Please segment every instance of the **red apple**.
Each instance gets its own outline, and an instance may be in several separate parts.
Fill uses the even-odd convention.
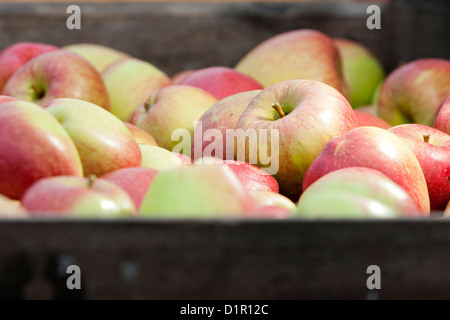
[[[408,123],[417,123],[432,126],[438,112],[439,107],[447,96],[450,94],[450,61],[443,59],[420,59],[404,65],[393,71],[386,79],[380,90],[377,107],[377,114],[383,119],[393,126]]]
[[[12,45],[3,50],[0,54],[0,93],[10,78],[16,71],[30,60],[44,53],[54,51],[58,49],[57,47],[51,45],[38,43],[28,42],[20,42]]]
[[[302,79],[315,80],[327,84],[341,92],[344,96],[348,96],[348,90],[343,77],[339,52],[332,39],[319,31],[304,29],[287,32],[277,35],[267,40],[260,44],[248,53],[238,64],[235,69],[254,78],[265,87],[268,87],[281,82],[289,80]]]
[[[102,178],[109,181],[114,183],[126,191],[133,201],[136,208],[139,210],[141,206],[144,197],[154,178],[159,172],[158,170],[147,168],[126,168],[117,170],[102,176]]]
[[[171,82],[173,85],[177,85],[181,84],[184,79],[196,70],[186,70],[179,72],[171,77]]]
[[[263,89],[263,86],[251,77],[230,68],[225,67],[215,66],[194,71],[185,77],[186,78],[179,83],[183,85],[188,85],[200,88],[208,92],[220,100],[231,95],[241,92]]]
[[[246,143],[238,133],[236,151],[236,159],[245,161],[253,164],[252,158],[257,158],[258,167],[262,167],[277,179],[282,194],[296,200],[301,192],[303,177],[308,167],[330,140],[343,134],[357,126],[357,121],[353,110],[344,96],[335,89],[321,82],[309,80],[292,80],[279,83],[263,90],[253,99],[240,117],[237,128],[254,136],[258,133],[258,141],[256,146],[250,146],[250,142]],[[266,153],[271,153],[270,166],[262,161]],[[250,141],[257,139],[246,139]],[[241,158],[243,153],[245,159]]]
[[[27,190],[22,199],[23,206],[30,212],[30,216],[35,217],[98,218],[132,217],[136,212],[133,202],[127,193],[121,188],[112,182],[102,179],[97,179],[92,176],[88,178],[84,178],[63,176],[42,179],[34,184]]]
[[[22,100],[34,102],[43,107],[47,106],[51,101],[57,98],[73,98],[82,100],[96,104],[107,110],[110,108],[108,93],[102,78],[98,71],[87,61],[77,54],[68,51],[60,50],[43,54],[29,61],[12,76],[4,88],[2,94],[12,96]]]
[[[448,96],[446,100],[443,103],[439,110],[439,112],[435,120],[434,124],[434,128],[435,128],[444,132],[450,135],[450,96]]]
[[[237,161],[227,160],[224,165],[228,166],[235,174],[241,182],[244,187],[247,191],[269,191],[277,193],[279,192],[279,186],[275,178],[268,174],[263,170],[255,166],[245,162],[241,161]]]
[[[22,101],[12,101],[0,104],[0,193],[13,199],[19,199],[28,187],[36,181],[46,177],[64,175],[82,176],[83,173],[79,156],[73,142],[67,133],[54,117],[45,110],[34,104]]]
[[[254,90],[252,91],[242,92],[225,98],[217,102],[202,115],[194,130],[194,138],[192,142],[192,148],[191,155],[194,160],[203,156],[210,156],[224,159],[233,160],[235,159],[234,150],[234,139],[227,139],[227,129],[236,129],[240,117],[251,101],[262,90]],[[223,138],[222,143],[223,147],[222,156],[215,154],[215,150],[211,150],[213,154],[204,154],[205,149],[213,143],[217,143],[217,141],[208,141],[212,139],[206,138],[207,132],[211,132],[218,129],[221,133]],[[227,148],[232,151],[231,154],[227,154]]]
[[[410,195],[423,215],[428,215],[430,211],[430,203],[426,181],[420,164],[411,149],[398,137],[389,131],[374,127],[358,127],[341,136],[330,141],[325,147],[322,152],[312,163],[306,172],[303,182],[303,191],[307,190],[309,186],[321,177],[328,173],[342,168],[351,167],[363,167],[375,169],[383,173],[388,177],[406,190]]]
[[[378,127],[384,129],[388,129],[392,127],[387,123],[387,122],[376,116],[366,112],[358,110],[354,110],[358,122],[358,126],[371,126]]]
[[[419,162],[421,166],[426,179],[430,198],[431,210],[443,211],[450,198],[450,135],[436,129],[424,125],[416,124],[406,124],[391,128],[389,131],[401,138],[403,142],[411,148]]]

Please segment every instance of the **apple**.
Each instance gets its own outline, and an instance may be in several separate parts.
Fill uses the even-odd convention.
[[[428,215],[430,211],[430,202],[425,177],[419,162],[411,149],[398,137],[394,134],[386,130],[374,127],[359,127],[352,130],[341,136],[335,138],[328,143],[320,154],[312,163],[306,172],[303,182],[303,192],[307,191],[308,187],[321,177],[330,172],[347,167],[363,167],[375,169],[383,173],[392,180],[406,190],[415,202],[418,208],[423,215]]]
[[[376,104],[369,104],[369,105],[359,106],[355,108],[355,111],[360,111],[368,113],[372,115],[377,116]]]
[[[127,193],[121,188],[112,182],[102,179],[96,179],[93,175],[88,178],[64,176],[41,179],[27,190],[22,199],[23,206],[28,210],[31,217],[50,217],[73,218],[108,218],[133,217],[136,212],[133,202]]]
[[[180,158],[183,164],[188,165],[193,164],[192,158],[188,157],[188,156],[181,153],[173,152],[172,152],[174,155]]]
[[[66,46],[61,49],[73,52],[79,55],[91,63],[100,73],[104,71],[109,65],[123,58],[130,57],[124,53],[114,49],[104,46],[96,44],[86,43],[81,43],[79,44],[74,44]]]
[[[288,217],[292,216],[292,210],[287,209],[283,207],[275,206],[260,206],[262,207],[257,207],[255,210],[255,217],[259,218],[280,219],[288,218]]]
[[[29,42],[21,42],[12,45],[3,50],[0,54],[0,93],[10,78],[16,71],[30,60],[44,53],[54,51],[59,49],[54,46],[46,44]]]
[[[255,166],[245,162],[241,161],[235,161],[229,160],[224,163],[224,165],[228,166],[235,174],[241,182],[244,188],[248,191],[265,191],[269,192],[278,193],[279,191],[279,186],[276,180],[272,176],[268,174],[263,170]]]
[[[170,84],[170,78],[163,72],[151,64],[144,61],[133,58],[124,58],[110,65],[103,71],[102,75],[111,100],[111,112],[120,119],[129,123],[135,109],[142,105],[153,92]]]
[[[47,105],[53,100],[57,98],[73,98],[87,101],[98,105],[109,111],[109,97],[101,76],[90,63],[81,57],[74,53],[62,50],[58,50],[51,52],[42,54],[31,60],[18,70],[14,74],[9,80],[3,90],[2,94],[12,96],[22,100],[33,102],[43,107]]]
[[[93,174],[97,176],[101,176],[107,173],[123,168],[140,166],[142,158],[139,146],[128,129],[120,120],[110,113],[98,106],[88,102],[75,99],[68,99],[60,98],[51,102],[46,109],[50,113],[58,120],[73,140],[80,156],[84,171],[85,176]]]
[[[420,164],[422,168],[427,184],[430,200],[431,210],[436,211],[443,211],[450,198],[450,135],[436,129],[424,125],[416,124],[406,124],[393,127],[389,131],[393,133],[401,139],[407,145],[411,148]]]
[[[331,38],[324,34],[318,31],[306,29],[300,29],[287,32],[277,35],[267,40],[260,44],[248,53],[235,67],[236,70],[250,76],[266,87],[272,86],[277,83],[289,80],[302,79],[306,79],[319,81],[329,85],[341,92],[345,96],[347,96],[348,90],[343,78],[339,53]]]
[[[20,198],[28,187],[36,181],[46,177],[61,175],[83,176],[82,168],[79,156],[74,144],[65,130],[47,111],[32,103],[21,101],[12,101],[0,103],[0,194],[16,200]]]
[[[450,217],[450,200],[449,203],[448,203],[444,213],[444,215],[448,217],[449,215]]]
[[[250,102],[262,90],[252,90],[254,91],[241,92],[222,99],[215,104],[202,115],[194,131],[194,138],[192,142],[192,149],[191,153],[193,160],[203,156],[204,150],[212,143],[208,139],[204,139],[205,133],[212,129],[220,130],[223,137],[223,146],[222,157],[223,159],[234,160],[234,141],[227,140],[226,129],[235,129],[240,117]],[[232,145],[229,149],[233,151],[232,154],[227,154],[228,143]],[[213,152],[213,154],[207,156],[220,157]],[[194,147],[198,142],[198,148]],[[201,134],[201,138],[197,135]]]
[[[19,101],[19,100],[13,97],[8,96],[0,95],[0,103],[8,102],[13,101]]]
[[[270,191],[264,190],[253,190],[249,192],[250,196],[257,207],[272,206],[281,207],[292,211],[296,210],[296,204],[289,199],[281,194]]]
[[[225,166],[213,165],[194,165],[192,166],[183,166],[168,170],[162,171],[155,177],[145,197],[141,207],[141,217],[176,218],[193,218],[244,217],[250,214],[255,210],[254,205],[251,199],[237,178],[229,168]]]
[[[380,62],[368,48],[357,42],[348,39],[340,38],[334,38],[333,40],[338,50],[341,57],[343,74],[349,90],[349,101],[353,108],[371,103],[375,92],[379,84],[383,81],[385,74],[382,64]]]
[[[220,100],[236,93],[257,90],[263,89],[263,86],[251,77],[228,67],[215,66],[193,71],[180,82],[181,85],[188,85],[200,88],[208,92]]]
[[[261,129],[267,129],[267,146],[262,143],[257,145],[258,156],[257,161],[259,167],[265,167],[261,160],[261,152],[266,146],[273,156],[277,151],[280,157],[274,161],[278,163],[278,170],[272,174],[277,180],[282,194],[292,199],[297,198],[301,192],[303,176],[309,166],[330,140],[344,134],[357,126],[357,120],[353,110],[344,96],[335,89],[321,82],[309,80],[292,80],[279,83],[263,90],[252,100],[241,116],[236,128],[246,131],[251,129],[259,133],[258,140],[261,140]],[[236,148],[237,159],[252,163],[250,151],[255,147],[238,142]],[[279,140],[270,141],[274,132],[278,132]],[[241,154],[245,154],[245,159],[239,159]],[[238,134],[238,140],[244,140]]]
[[[0,219],[12,219],[23,218],[27,217],[27,215],[26,211],[22,206],[20,202],[20,201],[10,199],[4,196],[0,195]]]
[[[176,153],[171,152],[163,148],[155,146],[140,144],[139,147],[141,152],[142,158],[142,162],[141,167],[154,169],[159,170],[163,170],[184,165],[185,161]]]
[[[126,191],[133,201],[133,202],[138,211],[141,206],[144,197],[153,180],[159,172],[158,170],[147,168],[124,168],[109,173],[101,177],[102,178],[109,181],[114,183]]]
[[[446,100],[443,103],[439,110],[439,112],[436,118],[433,126],[437,129],[442,131],[450,135],[450,96],[448,96]]]
[[[185,70],[177,73],[171,77],[171,81],[173,85],[177,85],[181,84],[182,81],[189,75],[195,71],[196,70]]]
[[[364,167],[347,167],[326,174],[309,186],[301,196],[298,205],[298,209],[294,216],[308,218],[388,218],[411,217],[420,217],[421,214],[414,201],[411,197],[403,188],[379,171]]]
[[[432,126],[438,112],[440,106],[444,100],[450,93],[450,60],[428,58],[430,59],[420,59],[406,64],[393,71],[386,79],[380,91],[377,112],[379,116],[393,126],[408,123],[417,123]]]
[[[154,146],[158,146],[158,145],[153,137],[145,131],[129,123],[125,122],[124,121],[125,126],[129,129],[134,138],[138,144],[144,144]]]
[[[371,126],[378,127],[382,129],[388,129],[392,127],[385,121],[378,117],[367,112],[362,111],[358,110],[354,110],[358,123],[358,126]]]
[[[217,99],[209,93],[201,89],[195,87],[182,85],[173,85],[161,89],[153,93],[143,105],[136,110],[132,122],[138,127],[147,132],[154,137],[158,145],[168,150],[172,151],[173,147],[180,142],[172,140],[172,133],[178,129],[186,129],[192,138],[195,122],[200,119],[204,112],[217,102]],[[184,150],[184,154],[190,153],[190,150]]]

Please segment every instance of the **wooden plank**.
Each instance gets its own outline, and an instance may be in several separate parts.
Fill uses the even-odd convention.
[[[385,18],[384,29],[368,31],[366,27],[366,12],[367,4],[339,3],[219,3],[202,4],[198,3],[98,4],[88,3],[80,4],[82,12],[82,30],[67,30],[66,25],[67,17],[66,4],[39,3],[35,4],[0,4],[0,49],[19,41],[37,41],[50,43],[61,46],[82,42],[91,42],[113,47],[150,62],[170,74],[187,69],[193,69],[215,65],[233,66],[250,50],[265,39],[282,32],[300,28],[311,28],[323,31],[331,36],[349,37],[362,42],[375,52],[385,64],[389,65],[391,47],[384,46],[385,40],[383,34],[389,30],[389,19]],[[380,4],[385,10],[388,14],[388,4]]]
[[[175,299],[366,299],[369,292],[366,286],[368,265],[378,265],[381,269],[381,289],[377,294],[380,299],[450,299],[450,279],[448,275],[450,236],[450,221],[444,221],[340,221],[196,221],[123,221],[109,222],[61,221],[46,221],[1,222],[0,227],[0,243],[8,244],[0,247],[0,298]],[[68,291],[65,286],[65,270],[70,263],[81,267],[82,291]]]

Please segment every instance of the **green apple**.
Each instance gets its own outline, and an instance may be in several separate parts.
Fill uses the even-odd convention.
[[[343,74],[349,90],[349,101],[353,108],[371,103],[375,92],[379,84],[383,81],[385,74],[383,67],[379,60],[375,57],[369,49],[357,42],[342,38],[334,38],[334,42],[337,47],[341,57]]]
[[[184,164],[181,158],[174,153],[160,147],[143,144],[140,144],[139,147],[141,151],[142,157],[142,162],[141,167],[154,169],[159,170],[163,170],[171,168],[180,166]]]
[[[159,146],[171,151],[179,142],[172,139],[173,132],[178,129],[186,129],[191,137],[193,136],[195,121],[198,121],[207,110],[217,102],[217,99],[209,93],[199,88],[181,85],[172,85],[159,90],[153,93],[143,106],[138,109],[133,116],[133,123],[154,137]],[[189,153],[191,149],[183,151]]]
[[[130,122],[134,110],[143,104],[148,97],[155,91],[170,84],[170,78],[163,72],[151,64],[134,58],[125,58],[117,61],[106,68],[102,74],[111,102],[111,112],[120,119],[124,121]]]
[[[62,99],[56,99],[50,103],[47,109],[61,124],[73,140],[80,156],[84,171],[85,176],[93,174],[97,176],[101,176],[107,173],[121,168],[132,167],[137,167],[141,165],[141,153],[138,145],[131,133],[123,123],[118,118],[95,104],[75,99]]]
[[[306,189],[299,200],[297,213],[293,216],[299,217],[312,218],[379,218],[420,217],[421,215],[414,201],[408,193],[400,186],[379,171],[373,169],[362,167],[350,167],[334,171],[323,176]]]
[[[281,194],[270,191],[262,190],[251,190],[249,193],[254,202],[256,207],[263,207],[267,206],[280,207],[293,211],[296,210],[296,204],[289,199]]]
[[[62,48],[62,49],[73,52],[79,55],[91,63],[100,73],[104,71],[109,65],[123,58],[130,57],[124,53],[114,49],[104,46],[96,44],[84,43],[74,44]]]
[[[206,165],[194,165],[190,166],[183,166],[169,170],[161,171],[154,179],[146,195],[141,208],[141,217],[176,218],[194,218],[243,217],[254,211],[254,204],[235,175],[226,166]]]
[[[4,196],[0,195],[0,219],[12,219],[23,218],[27,217],[27,213],[26,211],[22,206],[20,201],[10,199]]]

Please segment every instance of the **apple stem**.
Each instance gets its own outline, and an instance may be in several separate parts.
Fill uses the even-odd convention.
[[[37,85],[33,85],[32,87],[32,91],[33,90],[35,94],[37,99],[39,100],[43,98],[45,94],[45,91],[38,86]]]
[[[91,174],[88,177],[88,187],[89,189],[93,188],[94,184],[97,179],[97,177],[95,175]]]
[[[430,137],[430,135],[428,134],[424,135],[423,134],[423,138],[425,143],[429,143]]]
[[[275,103],[273,103],[272,106],[277,112],[280,116],[281,118],[285,116],[286,115],[282,109],[281,105],[277,102]]]

